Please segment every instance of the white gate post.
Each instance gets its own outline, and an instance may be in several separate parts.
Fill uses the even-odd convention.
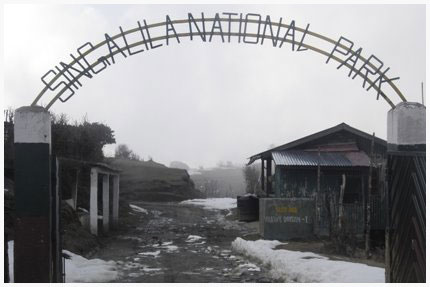
[[[35,106],[31,107],[22,107],[16,110],[15,114],[14,131],[15,165],[15,204],[16,208],[14,254],[14,282],[52,282],[52,245],[51,230],[52,226],[51,201],[51,182],[50,165],[51,143],[51,124],[49,112],[42,107]]]
[[[98,170],[95,168],[91,168],[90,183],[90,231],[92,234],[97,235],[98,233]]]
[[[118,222],[119,206],[119,184],[120,178],[119,180],[119,175],[114,175],[113,178],[113,192],[112,201],[113,199],[112,205],[113,211],[112,209],[113,221],[113,225],[116,226]]]
[[[109,174],[103,174],[103,229],[106,233],[109,229]]]
[[[388,184],[386,200],[387,204],[386,221],[386,254],[385,258],[386,282],[393,283],[416,282],[425,282],[426,277],[425,270],[426,261],[425,246],[426,239],[425,228],[425,212],[426,204],[425,200],[426,184],[425,176],[426,140],[426,107],[420,103],[402,102],[388,112],[387,123],[387,180]]]

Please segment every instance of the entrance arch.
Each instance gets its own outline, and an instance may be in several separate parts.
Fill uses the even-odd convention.
[[[61,62],[55,69],[51,69],[41,77],[44,87],[33,101],[32,106],[37,105],[44,95],[53,94],[45,108],[49,109],[56,101],[65,102],[70,99],[81,86],[82,78],[91,78],[111,65],[115,64],[115,57],[121,56],[125,58],[138,54],[145,51],[162,47],[164,40],[167,47],[173,40],[179,43],[186,38],[193,40],[198,39],[204,42],[211,42],[214,36],[221,38],[222,42],[230,42],[235,40],[239,43],[259,45],[272,44],[274,48],[279,48],[291,46],[292,51],[299,52],[308,50],[324,56],[326,63],[333,61],[338,63],[337,69],[345,68],[349,70],[348,77],[355,79],[358,75],[363,80],[362,87],[368,91],[373,88],[377,94],[377,100],[381,96],[391,107],[395,107],[395,102],[382,87],[389,88],[401,101],[406,102],[406,98],[394,83],[399,77],[390,78],[387,74],[391,68],[385,66],[381,60],[373,54],[368,57],[362,55],[363,48],[354,48],[354,42],[342,36],[338,40],[334,40],[321,34],[309,30],[310,24],[303,28],[298,27],[293,19],[289,24],[284,24],[282,18],[278,21],[273,21],[269,15],[252,14],[224,13],[229,18],[222,18],[217,12],[213,18],[205,18],[204,13],[198,18],[189,13],[187,19],[173,20],[166,14],[166,21],[153,24],[137,21],[137,27],[126,30],[119,26],[120,32],[112,36],[105,33],[105,40],[94,45],[90,42],[85,43],[75,51],[75,55],[70,54],[72,60],[67,63]],[[137,41],[130,42],[130,36],[141,38]],[[91,61],[87,59],[97,53],[96,60]],[[162,32],[159,36],[154,30],[160,33],[160,27]]]

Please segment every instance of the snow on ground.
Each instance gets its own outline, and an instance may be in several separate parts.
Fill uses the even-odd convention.
[[[66,282],[108,282],[114,280],[118,277],[118,273],[116,269],[116,263],[113,261],[106,261],[99,259],[87,259],[79,255],[73,253],[66,250],[62,251],[67,254],[72,258],[66,260],[65,264],[66,278]]]
[[[159,257],[160,253],[160,250],[156,250],[158,251],[150,252],[142,252],[138,253],[139,255],[150,256],[154,257],[155,258]]]
[[[168,241],[170,242],[165,242],[160,245],[158,244],[154,244],[151,246],[158,249],[159,248],[160,248],[164,250],[169,253],[176,252],[179,250],[178,246],[174,245],[172,245],[173,241]]]
[[[250,262],[243,264],[241,264],[237,267],[242,268],[247,268],[249,272],[250,271],[255,271],[259,272],[261,271],[260,267],[259,267],[256,265],[252,263],[248,263]]]
[[[141,207],[131,204],[128,205],[134,210],[134,211],[143,213],[148,214],[148,211],[145,209]]]
[[[270,266],[272,275],[276,278],[281,278],[288,282],[307,282],[344,283],[348,282],[375,283],[385,283],[385,272],[384,268],[372,267],[364,264],[341,261],[336,261],[330,260],[326,257],[310,252],[304,252],[284,250],[272,250],[282,242],[276,241],[261,240],[253,241],[247,241],[237,237],[232,244],[234,250],[245,255],[259,260],[264,264]]]
[[[195,242],[201,239],[205,239],[203,237],[196,235],[189,235],[185,241],[185,242],[190,243]]]
[[[160,271],[163,269],[159,268],[152,268],[144,265],[141,269],[142,271],[147,272],[153,272]]]
[[[99,259],[91,259],[89,260],[79,255],[73,253],[63,249],[63,252],[71,257],[65,260],[65,264],[66,282],[108,282],[113,280],[118,277],[118,273],[116,269],[116,263],[113,261],[106,261]],[[14,242],[9,240],[8,245],[9,265],[10,281],[14,283],[13,257],[13,248]]]
[[[14,262],[14,241],[8,241],[8,255],[9,263],[8,261],[9,267],[9,274],[10,282],[13,283],[14,281],[14,268],[13,270]]]
[[[180,204],[184,204],[201,206],[206,209],[229,209],[236,208],[237,206],[237,199],[235,198],[208,198],[206,199],[195,199],[187,200],[180,202]]]

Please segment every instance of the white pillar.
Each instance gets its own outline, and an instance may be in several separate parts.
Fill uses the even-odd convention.
[[[109,229],[109,174],[103,174],[103,229],[106,233]]]
[[[52,266],[53,260],[53,240],[57,240],[58,229],[52,234],[52,227],[56,227],[55,222],[52,222],[51,162],[50,156],[51,152],[51,126],[50,115],[47,110],[39,106],[21,107],[15,111],[14,126],[15,172],[15,214],[14,273],[14,280],[18,283],[43,283],[53,282]]]
[[[90,191],[90,230],[92,234],[97,235],[98,233],[98,205],[97,207],[98,201],[98,173],[96,168],[91,168]]]
[[[113,178],[113,203],[112,201],[113,211],[112,213],[113,217],[113,223],[115,226],[118,222],[119,206],[119,175],[114,175]]]
[[[387,123],[387,168],[388,172],[387,179],[388,184],[386,200],[388,209],[387,214],[385,250],[386,250],[385,263],[386,282],[425,282],[426,276],[424,267],[413,268],[422,265],[421,261],[425,263],[425,248],[417,242],[425,242],[425,221],[417,220],[423,213],[425,217],[426,204],[425,199],[426,186],[425,179],[421,182],[419,174],[422,172],[425,178],[425,168],[418,163],[424,158],[425,165],[426,139],[426,107],[420,103],[402,102],[388,112]],[[402,258],[410,258],[406,265]],[[413,272],[413,277],[403,276]],[[399,238],[403,238],[403,242],[399,242]],[[392,255],[402,254],[404,257]],[[395,265],[403,267],[395,269]]]

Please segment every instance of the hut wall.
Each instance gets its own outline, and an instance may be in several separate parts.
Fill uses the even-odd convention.
[[[329,235],[331,227],[338,222],[340,187],[342,183],[342,174],[346,174],[346,186],[344,196],[344,211],[345,227],[347,232],[359,235],[363,234],[364,230],[364,226],[365,210],[364,201],[367,194],[367,170],[358,168],[347,169],[341,168],[321,168],[320,187],[320,191],[317,196],[317,168],[300,168],[280,166],[276,166],[275,177],[275,193],[277,198],[316,198],[315,209],[316,207],[315,222],[315,234],[322,235]],[[374,213],[379,209],[373,206]]]
[[[282,166],[276,166],[275,177],[275,191],[276,197],[281,198],[312,198],[316,192],[317,183],[316,179],[317,173],[316,169],[295,169],[289,168]]]

